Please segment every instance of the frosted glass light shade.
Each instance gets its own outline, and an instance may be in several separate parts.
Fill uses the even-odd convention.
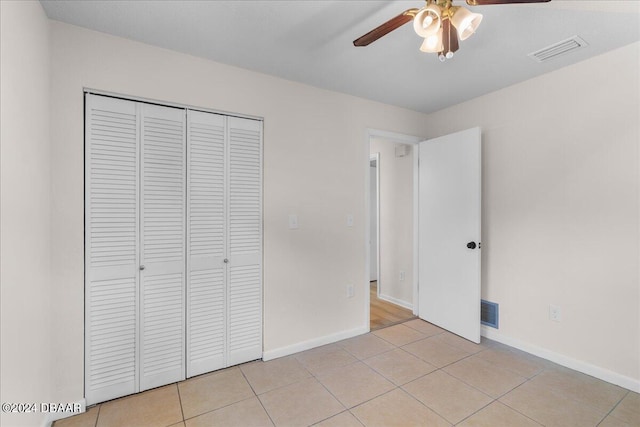
[[[429,36],[425,38],[419,50],[426,53],[437,53],[443,51],[443,31],[441,27],[436,33]]]
[[[473,13],[466,9],[461,6],[454,14],[452,18],[451,17],[451,22],[455,27],[457,29],[460,40],[464,40],[471,36],[475,32],[483,18],[481,14],[477,13]]]
[[[438,30],[441,26],[441,12],[439,7],[435,4],[429,4],[418,12],[414,18],[413,22],[414,30],[421,37],[425,38],[437,33]]]

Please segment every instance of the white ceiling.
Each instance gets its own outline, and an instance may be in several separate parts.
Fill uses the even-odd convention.
[[[483,14],[484,18],[476,34],[463,42],[453,59],[440,63],[435,54],[425,54],[418,50],[421,40],[408,24],[366,47],[353,47],[353,40],[406,9],[423,6],[423,1],[309,0],[283,1],[94,1],[40,0],[47,14],[52,19],[304,83],[427,113],[438,110],[640,40],[640,1],[555,0],[535,5],[500,5],[468,7]],[[526,54],[575,35],[581,36],[590,46],[544,63],[536,63]],[[610,75],[602,78],[615,78],[615,69]]]

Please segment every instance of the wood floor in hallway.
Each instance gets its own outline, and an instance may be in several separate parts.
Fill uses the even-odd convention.
[[[406,321],[415,318],[411,310],[399,306],[386,301],[382,300],[377,297],[377,282],[373,280],[370,284],[370,327],[371,331]]]

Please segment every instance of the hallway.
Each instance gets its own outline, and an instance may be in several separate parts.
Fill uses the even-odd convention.
[[[370,284],[370,329],[372,331],[406,321],[415,318],[411,310],[401,307],[386,301],[382,300],[377,297],[377,281],[372,281]]]

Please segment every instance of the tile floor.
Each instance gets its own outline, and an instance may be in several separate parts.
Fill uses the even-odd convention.
[[[166,426],[177,427],[224,426],[252,427],[257,426],[391,426],[532,427],[536,426],[623,427],[640,426],[640,395],[619,387],[488,340],[476,345],[420,320],[412,320],[371,333],[268,362],[257,361],[226,369],[92,407],[86,413],[56,422],[54,427]]]

